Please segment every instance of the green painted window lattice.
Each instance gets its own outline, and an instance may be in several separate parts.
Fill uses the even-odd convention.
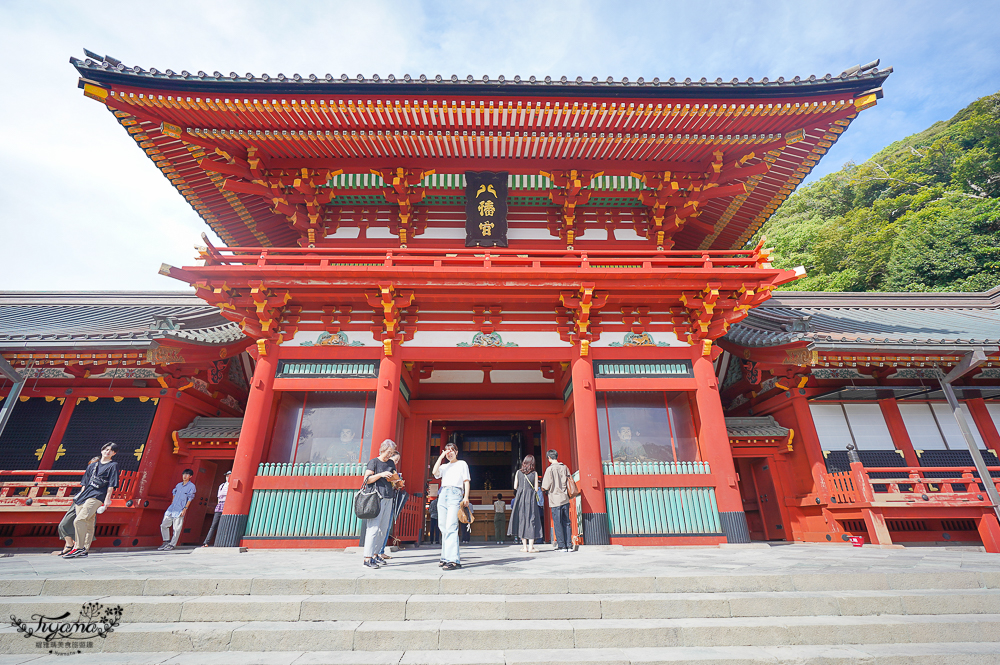
[[[277,375],[282,378],[293,377],[378,378],[377,369],[374,362],[356,363],[333,363],[298,361],[281,361]]]
[[[368,172],[367,174],[341,174],[330,179],[326,185],[335,189],[375,189],[386,187],[382,177]],[[592,180],[590,189],[596,191],[637,191],[645,188],[641,181],[631,176],[600,176]],[[553,188],[552,182],[549,178],[539,175],[509,175],[508,186],[510,190],[548,190]],[[419,186],[437,189],[465,189],[465,174],[435,174],[424,177]]]
[[[246,538],[355,538],[360,536],[362,522],[354,514],[353,501],[356,490],[350,489],[322,490],[288,490],[271,489],[254,491],[247,525]]]
[[[372,206],[386,205],[386,198],[380,194],[368,195],[370,196],[348,195],[340,195],[333,199],[333,205],[374,205]]]
[[[602,269],[642,269],[643,266],[640,264],[597,264],[591,263],[590,266],[591,268]]]
[[[628,377],[634,376],[645,377],[668,376],[693,376],[691,363],[685,361],[669,363],[599,362],[595,362],[595,376],[602,377],[611,377],[615,376]]]
[[[612,462],[604,461],[603,466],[604,475],[656,475],[711,474],[709,463],[699,461],[673,462],[658,461],[640,462]]]
[[[365,469],[365,463],[263,463],[259,465],[257,475],[262,476],[361,476]]]
[[[383,206],[388,204],[385,198],[380,193],[370,195],[338,195],[330,204],[336,206]],[[593,196],[588,202],[577,207],[581,208],[628,207],[643,207],[641,202],[637,198],[623,197],[603,197]],[[462,193],[453,195],[428,195],[418,204],[417,208],[430,206],[443,207],[465,207],[466,199]],[[534,196],[508,196],[508,203],[509,207],[550,207],[554,205],[548,197]]]
[[[609,488],[605,490],[610,534],[616,536],[722,535],[721,527],[714,487],[697,488]]]

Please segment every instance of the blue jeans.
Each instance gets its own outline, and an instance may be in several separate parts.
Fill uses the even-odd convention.
[[[461,502],[464,497],[464,488],[450,486],[442,488],[438,500],[438,520],[442,536],[442,546],[441,559],[447,562],[451,562],[460,564],[459,531],[458,513]]]
[[[569,517],[569,503],[559,506],[551,507],[552,520],[555,532],[557,547],[559,549],[572,549],[571,525]]]

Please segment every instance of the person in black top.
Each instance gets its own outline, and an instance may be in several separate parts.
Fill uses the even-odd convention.
[[[88,465],[81,484],[83,488],[76,496],[73,502],[77,512],[74,522],[76,547],[65,554],[63,558],[86,558],[94,536],[94,531],[97,514],[102,514],[111,503],[113,491],[119,485],[119,473],[117,464],[112,460],[117,451],[117,444],[109,441],[101,449],[100,459]]]
[[[63,549],[59,552],[53,553],[60,556],[64,556],[76,548],[74,523],[76,516],[77,505],[71,502],[70,507],[61,519],[57,529],[59,537],[63,539],[65,543]],[[90,459],[87,464],[88,467],[100,459],[100,454]],[[84,483],[81,480],[81,488]]]
[[[366,520],[365,527],[364,566],[376,569],[380,567],[380,562],[376,556],[385,541],[391,514],[394,490],[391,484],[399,480],[395,465],[391,458],[396,451],[396,444],[389,438],[382,442],[378,456],[368,462],[364,476],[365,485],[374,485],[380,499],[380,511],[377,516]]]

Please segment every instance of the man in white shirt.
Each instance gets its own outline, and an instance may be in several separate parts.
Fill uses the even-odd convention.
[[[444,445],[441,453],[432,470],[434,477],[441,479],[441,487],[438,499],[438,521],[442,536],[442,549],[440,566],[447,570],[461,569],[458,526],[458,510],[469,507],[470,474],[467,462],[458,459],[458,449],[456,444],[448,442]]]

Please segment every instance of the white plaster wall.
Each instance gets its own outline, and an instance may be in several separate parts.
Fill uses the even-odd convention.
[[[473,337],[476,333],[472,331],[422,331],[418,330],[410,341],[405,342],[405,347],[456,347],[460,343],[471,344]],[[551,331],[509,331],[500,333],[503,343],[512,342],[521,347],[564,347],[569,345],[561,340],[558,333]]]
[[[345,331],[349,342],[352,343],[356,341],[361,342],[363,346],[381,346],[381,343],[375,339],[374,335],[369,331]],[[317,339],[321,333],[318,331],[298,331],[292,339],[284,341],[282,346],[302,346],[304,342],[312,342],[314,346]]]
[[[679,340],[673,332],[667,333],[657,332],[659,333],[649,333],[655,343],[664,343],[668,346],[673,347],[685,347],[689,346],[686,342]],[[624,339],[625,333],[603,333],[599,340],[590,345],[594,347],[609,347],[614,343],[622,344]]]
[[[554,383],[554,379],[546,378],[543,374],[541,370],[492,370],[490,373],[490,382],[496,384],[525,384]]]
[[[357,227],[344,226],[339,228],[332,234],[328,234],[325,238],[342,239],[350,239],[359,238],[361,229]]]
[[[420,379],[420,383],[479,384],[483,383],[485,375],[484,371],[480,370],[434,370],[429,378],[425,379]]]

